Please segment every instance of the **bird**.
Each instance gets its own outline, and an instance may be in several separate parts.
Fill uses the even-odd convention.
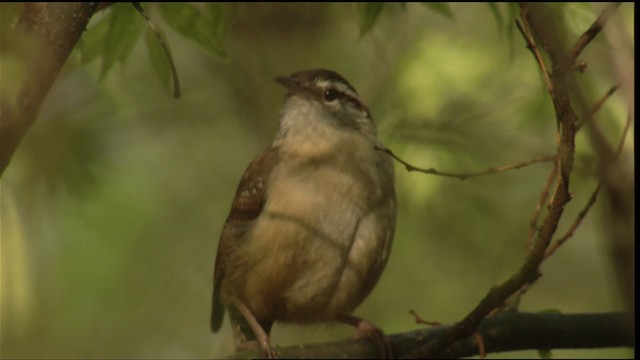
[[[324,69],[312,69],[274,78],[286,91],[276,134],[272,143],[253,159],[242,176],[219,239],[214,269],[212,307],[210,327],[215,334],[221,327],[225,312],[229,312],[236,350],[256,346],[263,358],[278,358],[271,344],[269,334],[274,322],[304,325],[326,323],[343,323],[357,327],[355,337],[371,337],[381,344],[383,354],[390,354],[391,347],[383,332],[373,324],[351,314],[370,293],[380,278],[390,254],[396,222],[396,200],[393,164],[377,137],[376,126],[369,111],[349,82],[335,71]]]

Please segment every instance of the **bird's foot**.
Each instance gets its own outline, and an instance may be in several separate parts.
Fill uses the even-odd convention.
[[[383,331],[370,322],[352,315],[343,315],[338,320],[342,322],[356,327],[356,333],[349,338],[352,339],[357,339],[368,338],[374,341],[378,345],[381,350],[380,357],[385,359],[389,359],[393,358],[393,348],[391,343]]]
[[[235,350],[237,352],[258,352],[261,358],[268,359],[278,359],[277,355],[274,349],[270,345],[268,338],[267,341],[258,341],[254,340],[242,342],[236,345]]]

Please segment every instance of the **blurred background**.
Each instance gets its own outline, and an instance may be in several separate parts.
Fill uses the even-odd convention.
[[[270,143],[275,133],[284,91],[273,77],[319,66],[340,72],[358,91],[377,122],[381,140],[399,156],[417,166],[451,172],[473,172],[555,153],[555,117],[537,66],[513,24],[517,5],[453,4],[439,9],[419,4],[387,4],[368,33],[361,35],[363,7],[357,4],[225,4],[224,55],[214,54],[168,27],[157,4],[143,5],[166,35],[183,89],[180,99],[172,99],[154,73],[143,32],[130,40],[131,54],[105,73],[101,59],[88,57],[97,26],[113,12],[131,11],[131,26],[144,29],[146,25],[130,4],[114,4],[94,17],[82,43],[72,55],[46,99],[37,122],[24,139],[1,181],[1,354],[3,358],[216,358],[232,353],[232,337],[228,319],[218,334],[209,331],[213,268],[218,237],[240,177],[254,155]],[[394,247],[386,270],[374,291],[355,312],[391,334],[418,328],[408,310],[413,309],[424,318],[450,324],[466,315],[493,286],[500,284],[522,264],[531,216],[552,164],[539,163],[519,170],[464,180],[407,172],[396,162],[399,211]],[[606,246],[606,202],[598,201],[574,235],[541,269],[543,276],[524,297],[520,309],[529,313],[552,309],[567,313],[624,311]],[[606,29],[580,57],[590,65],[580,80],[586,95],[594,102],[621,79],[628,83],[609,99],[596,118],[612,145],[618,143],[633,94],[624,91],[632,89],[634,6],[623,3]],[[575,196],[567,207],[557,235],[564,233],[595,189],[594,154],[585,133],[579,133],[571,190]],[[278,324],[273,329],[272,344],[285,345],[344,339],[354,332],[344,325],[306,327]],[[561,7],[574,40],[595,20],[602,6],[578,3]],[[554,357],[633,357],[633,349],[553,351]],[[21,81],[10,54],[2,54],[4,81]],[[2,3],[3,29],[22,5]],[[629,135],[623,157],[633,170],[633,136]],[[489,356],[493,357],[537,357],[535,350]]]

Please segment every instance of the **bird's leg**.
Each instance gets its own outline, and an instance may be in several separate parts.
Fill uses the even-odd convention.
[[[339,316],[337,320],[340,322],[356,327],[356,333],[349,338],[354,339],[358,339],[367,337],[370,338],[378,344],[382,352],[380,357],[387,359],[393,358],[393,351],[391,343],[386,336],[383,331],[370,322],[361,318],[348,314],[344,314]]]
[[[277,359],[277,356],[270,344],[270,340],[268,332],[271,326],[269,325],[267,329],[263,328],[263,327],[256,318],[248,307],[241,301],[236,299],[232,301],[235,307],[242,315],[253,332],[258,345],[258,348],[262,357],[268,359]],[[241,329],[237,330],[241,332]],[[247,340],[245,335],[245,341]]]

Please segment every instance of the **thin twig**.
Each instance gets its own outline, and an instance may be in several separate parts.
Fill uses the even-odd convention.
[[[433,321],[425,320],[418,315],[415,311],[415,310],[412,309],[408,312],[414,317],[416,324],[421,324],[433,326],[440,326],[443,324],[442,323],[437,321]]]
[[[624,147],[627,135],[630,129],[631,124],[633,121],[633,115],[630,113],[628,113],[627,118],[621,139],[616,149],[615,156],[618,157],[621,153]]]
[[[539,198],[538,202],[537,202],[532,216],[530,222],[529,232],[526,243],[526,247],[527,253],[531,251],[533,240],[536,234],[538,227],[538,223],[542,208],[549,195],[550,190],[557,176],[557,165],[554,161],[554,164],[552,170],[549,174]]]
[[[580,211],[572,224],[565,234],[553,242],[549,247],[545,253],[545,259],[550,256],[571,237],[572,237],[575,231],[585,217],[588,212],[595,202],[603,184],[601,179],[588,201],[581,211]],[[616,149],[615,155],[616,159],[620,156],[628,133],[632,122],[632,115],[628,114],[624,129],[619,143]]]
[[[482,171],[467,173],[452,173],[439,171],[433,168],[423,168],[417,167],[403,160],[390,150],[390,149],[377,146],[374,146],[375,149],[384,152],[405,166],[406,170],[410,172],[415,171],[433,175],[456,178],[463,180],[473,177],[477,177],[521,168],[535,163],[544,162],[550,162],[555,160],[556,156],[552,155],[543,156],[529,160],[514,164],[490,168]]]
[[[588,44],[600,33],[606,24],[609,18],[617,9],[621,4],[620,2],[615,2],[609,4],[603,9],[601,13],[591,26],[584,32],[572,47],[569,52],[571,64],[575,62],[577,58]]]
[[[622,81],[608,89],[608,91],[594,104],[585,118],[580,121],[576,122],[576,131],[578,131],[586,122],[590,121],[593,117],[601,108],[604,104],[616,91],[622,84]]]
[[[515,22],[518,29],[525,40],[527,49],[529,49],[533,55],[537,62],[542,72],[543,78],[548,91],[551,95],[555,91],[551,80],[549,71],[547,69],[543,59],[531,34],[530,28],[526,32],[523,26],[520,21],[516,18]]]
[[[581,223],[584,218],[592,206],[595,202],[602,185],[602,182],[600,182],[590,197],[587,203],[583,209],[579,212],[576,218],[570,227],[565,234],[552,243],[547,249],[544,255],[545,259],[549,257],[572,236],[577,228]]]

